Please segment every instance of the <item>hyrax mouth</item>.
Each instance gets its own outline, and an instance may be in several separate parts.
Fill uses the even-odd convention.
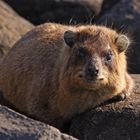
[[[80,72],[79,77],[81,79],[88,83],[94,83],[99,82],[97,83],[102,82],[105,80],[105,76],[98,72],[98,74],[96,71],[96,74],[92,73],[88,74],[90,73],[87,74],[86,72]]]

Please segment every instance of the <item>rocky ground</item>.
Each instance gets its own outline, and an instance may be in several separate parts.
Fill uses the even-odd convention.
[[[95,139],[100,140],[136,140],[140,139],[140,133],[139,135],[140,125],[140,74],[140,54],[140,1],[138,0],[80,0],[76,1],[72,0],[41,0],[29,0],[31,1],[23,0],[0,0],[0,58],[2,58],[10,49],[17,40],[22,37],[23,34],[30,30],[36,25],[46,22],[57,22],[67,24],[98,24],[108,26],[127,34],[132,38],[132,44],[130,48],[127,53],[128,57],[128,70],[132,73],[134,73],[138,75],[133,75],[136,85],[134,92],[131,97],[121,102],[114,103],[108,102],[105,104],[73,118],[69,131],[66,132],[82,140],[91,140]],[[29,118],[11,110],[1,104],[0,109],[0,139],[5,140],[12,139],[31,140],[49,140],[53,139],[60,140],[73,140],[74,138],[64,134],[52,127],[36,121]]]
[[[76,139],[72,137],[65,134],[63,134],[58,130],[55,128],[37,121],[34,120],[26,117],[26,116],[20,114],[4,106],[1,106],[0,104],[0,140],[37,140],[76,140]]]

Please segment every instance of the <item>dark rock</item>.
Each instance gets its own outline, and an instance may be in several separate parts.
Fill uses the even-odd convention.
[[[116,4],[113,8],[106,13],[98,20],[97,24],[102,24],[110,27],[110,26],[118,30],[128,34],[132,39],[133,40],[132,47],[131,46],[127,53],[129,59],[128,63],[129,67],[129,71],[132,73],[140,73],[140,67],[138,67],[140,64],[140,54],[139,56],[140,48],[140,1],[138,0],[122,0]]]
[[[65,134],[63,134],[58,130],[55,128],[40,122],[34,120],[20,114],[4,106],[0,105],[0,140],[76,140],[76,139],[72,137]]]
[[[95,16],[99,14],[100,12],[103,0],[80,0],[76,1],[72,0],[40,0],[19,0],[5,0],[8,4],[12,6],[19,14],[29,20],[33,23],[36,24],[40,24],[46,22],[52,22],[67,23],[67,24],[71,23],[75,24],[76,23],[85,23],[90,22],[93,18]]]
[[[33,28],[33,25],[24,19],[19,16],[8,6],[4,2],[0,0],[0,59],[5,53],[9,52],[8,51],[19,38],[28,31]]]
[[[80,139],[81,140],[139,140],[140,136],[140,86],[140,75],[132,75],[135,80],[135,84],[134,93],[127,99],[126,100],[114,103],[115,102],[109,103],[111,100],[100,106],[87,112],[80,115],[73,119],[70,130],[70,134]]]
[[[122,0],[104,0],[102,5],[101,14],[103,14],[107,11],[113,8],[116,4],[120,2]]]

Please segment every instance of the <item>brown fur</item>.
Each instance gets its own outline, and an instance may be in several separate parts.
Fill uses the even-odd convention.
[[[12,104],[20,111],[25,113],[28,115],[45,122],[59,127],[59,121],[64,121],[70,119],[74,115],[82,112],[103,102],[104,101],[122,93],[130,93],[132,88],[132,80],[128,74],[126,68],[126,63],[125,52],[118,53],[118,47],[115,43],[118,33],[112,30],[105,27],[95,26],[66,26],[52,23],[48,23],[37,27],[25,35],[22,39],[18,41],[8,54],[3,60],[1,65],[0,74],[0,86],[3,92],[6,99]],[[107,49],[107,45],[109,45],[114,55],[113,62],[109,68],[103,64],[101,57],[98,57],[98,64],[100,67],[105,78],[103,81],[98,81],[91,83],[86,82],[78,77],[82,71],[83,67],[87,67],[81,62],[78,66],[75,62],[75,56],[73,52],[74,48],[81,46],[85,47],[90,57],[92,64],[92,60],[95,54],[102,55],[102,51]],[[68,47],[63,38],[64,34],[66,30],[71,30],[77,33],[76,43],[73,48]]]

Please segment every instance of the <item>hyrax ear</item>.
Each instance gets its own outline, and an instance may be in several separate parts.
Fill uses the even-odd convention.
[[[76,33],[74,31],[68,30],[69,31],[65,31],[64,34],[64,38],[65,42],[69,47],[73,47],[74,44],[76,39]]]
[[[130,41],[128,37],[124,35],[119,35],[116,40],[116,45],[118,46],[118,50],[120,53],[126,50],[130,44]]]

